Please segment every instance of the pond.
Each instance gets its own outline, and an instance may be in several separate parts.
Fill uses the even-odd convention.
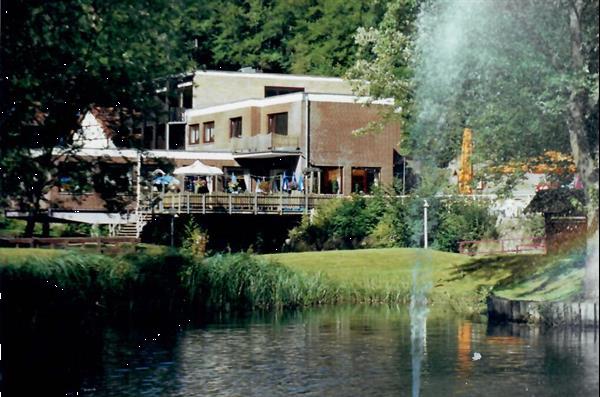
[[[410,316],[406,307],[371,306],[319,307],[300,311],[239,317],[217,317],[200,324],[178,324],[160,327],[126,328],[103,327],[101,331],[90,335],[76,329],[63,329],[46,333],[34,343],[20,346],[14,367],[6,367],[11,357],[3,357],[4,395],[40,395],[83,396],[411,396],[415,378],[421,396],[598,396],[598,334],[593,330],[546,329],[521,325],[490,325],[463,319],[444,307],[432,308],[428,317],[419,377],[414,378],[412,371]]]

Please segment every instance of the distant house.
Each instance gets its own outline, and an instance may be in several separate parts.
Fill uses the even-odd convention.
[[[115,186],[115,195],[133,194],[126,209],[133,215],[139,208],[140,179],[152,175],[159,161],[168,162],[174,167],[187,166],[198,160],[209,166],[218,167],[225,175],[211,179],[210,192],[229,192],[233,184],[237,193],[296,191],[313,194],[331,194],[370,193],[378,184],[390,184],[398,174],[400,131],[400,124],[388,124],[380,134],[357,136],[352,132],[380,118],[379,110],[392,104],[392,100],[376,101],[365,107],[368,98],[353,96],[349,83],[339,78],[259,73],[247,70],[242,72],[200,71],[179,77],[166,88],[157,90],[157,97],[164,102],[164,109],[154,117],[133,126],[134,145],[143,151],[129,147],[116,136],[112,127],[120,122],[117,112],[110,108],[93,107],[82,117],[80,130],[73,135],[73,143],[78,149],[78,156],[98,159],[108,167],[121,167],[118,172],[129,189]],[[111,212],[106,203],[96,192],[73,192],[65,175],[65,183],[48,193],[52,217],[92,223],[131,223],[131,216]],[[176,190],[196,194],[202,181],[192,176],[182,176]]]
[[[573,247],[574,245],[581,244],[585,236],[587,228],[587,219],[585,215],[585,195],[583,189],[560,188],[555,189],[546,189],[538,191],[527,207],[526,212],[543,214],[547,247],[549,252],[556,252]]]

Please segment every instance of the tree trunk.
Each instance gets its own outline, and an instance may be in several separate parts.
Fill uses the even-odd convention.
[[[30,213],[27,219],[27,223],[25,228],[24,235],[26,237],[32,237],[34,232],[36,222],[35,221],[35,215],[32,213]]]
[[[49,237],[50,235],[50,222],[48,218],[44,219],[42,226],[43,226],[42,237]]]
[[[599,290],[598,236],[598,166],[593,156],[585,127],[585,118],[587,103],[586,90],[573,81],[568,104],[568,126],[570,142],[573,156],[579,174],[585,184],[587,215],[587,239],[584,288],[585,298],[598,302]],[[571,51],[571,64],[576,80],[580,77],[580,73],[584,70],[585,64],[582,51],[582,39],[580,15],[583,9],[583,0],[575,0],[571,5],[569,18]]]

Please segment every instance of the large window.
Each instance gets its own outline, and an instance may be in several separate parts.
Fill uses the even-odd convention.
[[[320,193],[329,194],[341,194],[343,190],[342,185],[342,167],[321,167],[321,172]]]
[[[288,115],[286,111],[285,113],[281,113],[271,114],[268,115],[268,132],[277,134],[282,135],[288,135]]]
[[[199,142],[199,126],[198,124],[194,124],[189,126],[189,143],[192,144],[198,144]]]
[[[352,193],[362,193],[369,194],[373,192],[373,188],[379,185],[380,173],[380,168],[353,167],[351,171]]]
[[[242,136],[242,119],[241,117],[237,117],[235,118],[231,118],[230,121],[230,137],[233,138],[241,138]]]
[[[214,142],[214,129],[215,125],[213,121],[209,122],[207,122],[203,124],[203,143],[210,143]]]

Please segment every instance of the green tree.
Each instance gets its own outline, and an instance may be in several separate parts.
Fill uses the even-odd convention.
[[[255,67],[267,72],[327,75],[342,75],[354,61],[356,46],[353,39],[353,34],[359,26],[370,26],[380,19],[385,7],[383,2],[360,1],[350,2],[339,0],[287,0],[271,1],[248,0],[210,1],[186,0],[187,13],[194,16],[184,28],[186,37],[195,38],[195,59],[198,64],[209,69],[237,70],[242,67]]]
[[[409,115],[406,139],[414,155],[433,159],[443,164],[458,153],[461,129],[468,126],[474,129],[476,150],[479,160],[500,164],[513,160],[527,159],[551,149],[570,151],[586,188],[589,238],[586,262],[586,294],[593,299],[598,298],[598,0],[508,0],[500,2],[439,1],[425,3],[420,11],[412,44],[398,47],[391,45],[402,33],[402,29],[378,30],[368,48],[377,49],[356,63],[354,77],[374,78],[375,83],[358,86],[376,97],[392,95]],[[404,59],[411,58],[413,77],[401,74],[407,69]],[[381,66],[380,71],[368,64]],[[389,91],[379,87],[392,87]]]
[[[355,62],[356,45],[352,36],[359,26],[373,26],[381,18],[384,7],[382,3],[369,1],[319,0],[312,3],[306,10],[305,14],[300,16],[293,37],[290,42],[292,56],[290,68],[291,73],[305,73],[340,76]]]
[[[46,194],[57,182],[58,176],[67,175],[83,180],[89,180],[84,171],[94,169],[89,165],[84,165],[73,150],[68,148],[81,116],[93,105],[114,108],[122,122],[115,123],[115,139],[126,140],[131,131],[131,124],[126,122],[136,113],[141,117],[150,116],[156,111],[155,102],[156,78],[183,71],[190,66],[188,59],[189,46],[179,34],[185,15],[180,2],[168,0],[108,2],[89,0],[51,1],[15,0],[2,2],[0,45],[1,84],[0,137],[0,198],[4,204],[11,202],[29,213],[27,235],[32,233],[35,220]]]

